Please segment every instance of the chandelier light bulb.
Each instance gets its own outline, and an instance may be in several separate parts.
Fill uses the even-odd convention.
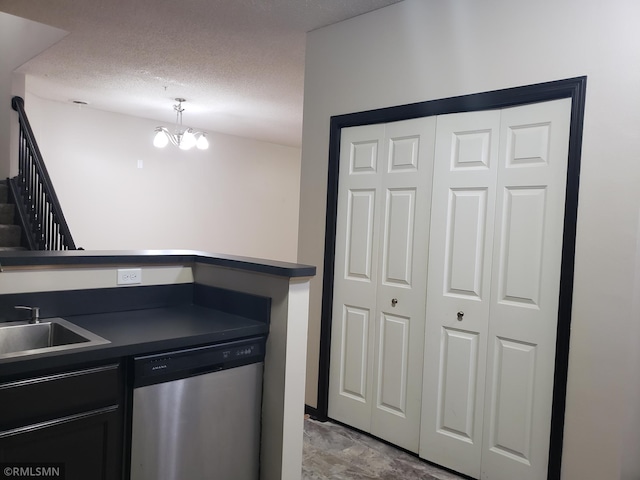
[[[207,150],[209,147],[209,142],[204,133],[202,133],[199,137],[196,144],[196,147],[201,150]]]
[[[192,148],[196,145],[196,139],[192,129],[187,129],[183,134],[180,142],[180,146],[179,147],[184,150],[188,150]]]
[[[158,148],[162,148],[166,147],[169,142],[169,139],[163,130],[160,127],[156,129],[156,134],[153,141],[153,145]]]

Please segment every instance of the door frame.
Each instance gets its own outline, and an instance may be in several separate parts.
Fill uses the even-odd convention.
[[[307,407],[307,411],[321,420],[326,420],[328,409],[330,352],[335,254],[341,128],[391,122],[444,114],[499,109],[567,98],[572,98],[569,140],[560,285],[558,315],[549,458],[548,479],[560,479],[567,381],[574,269],[579,180],[587,76],[573,78],[467,95],[334,116],[330,117],[330,129],[323,282],[320,337],[317,408]]]

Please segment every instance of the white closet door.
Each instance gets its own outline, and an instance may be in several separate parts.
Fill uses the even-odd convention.
[[[500,156],[496,204],[496,223],[492,269],[492,278],[482,461],[482,478],[511,480],[546,479],[547,475],[558,309],[571,101],[566,99],[502,110]]]
[[[428,284],[423,409],[420,456],[478,479],[546,479],[547,470],[553,385],[570,114],[569,99],[489,112],[443,116],[438,119]]]
[[[374,391],[371,433],[396,445],[417,453],[419,446],[423,362],[427,267],[434,142],[436,120],[432,117],[387,124],[385,134],[385,145],[383,161],[382,192],[384,207],[382,214],[379,261],[379,278],[377,298],[374,367]]]
[[[358,127],[344,128],[341,133],[340,174],[338,195],[332,323],[328,414],[332,418],[364,431],[370,431],[371,418],[374,335],[378,270],[379,232],[382,173],[378,154],[384,143],[384,124]]]
[[[437,127],[429,261],[423,396],[423,409],[421,427],[420,456],[470,476],[478,477],[480,472],[487,334],[488,329],[496,181],[499,140],[500,111],[489,111],[438,116]]]
[[[342,130],[332,326],[329,416],[413,451],[418,451],[421,402],[426,276],[435,118],[423,118],[384,125],[347,128]]]

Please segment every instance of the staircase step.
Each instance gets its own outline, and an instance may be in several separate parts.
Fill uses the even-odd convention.
[[[19,247],[21,242],[21,230],[19,226],[13,225],[0,225],[0,247]]]
[[[14,216],[15,206],[12,204],[0,203],[0,224],[14,224]]]
[[[6,182],[7,181],[1,181],[0,184],[0,203],[7,203],[8,199],[8,186]]]
[[[0,247],[0,251],[26,251],[27,249],[23,247]]]

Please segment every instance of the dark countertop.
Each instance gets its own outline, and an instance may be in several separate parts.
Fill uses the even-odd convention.
[[[245,257],[217,254],[188,250],[150,250],[128,251],[101,251],[72,250],[68,251],[0,251],[0,267],[11,267],[58,266],[64,265],[83,266],[98,265],[102,266],[113,265],[146,265],[197,264],[212,265],[285,277],[301,277],[314,276],[316,272],[316,267],[308,265]]]
[[[115,312],[62,317],[66,320],[110,341],[111,343],[64,351],[9,358],[0,360],[0,379],[7,380],[51,370],[62,369],[71,369],[94,362],[116,361],[123,357],[147,354],[239,339],[257,335],[267,335],[269,327],[267,323],[191,304],[177,306],[121,312]]]

